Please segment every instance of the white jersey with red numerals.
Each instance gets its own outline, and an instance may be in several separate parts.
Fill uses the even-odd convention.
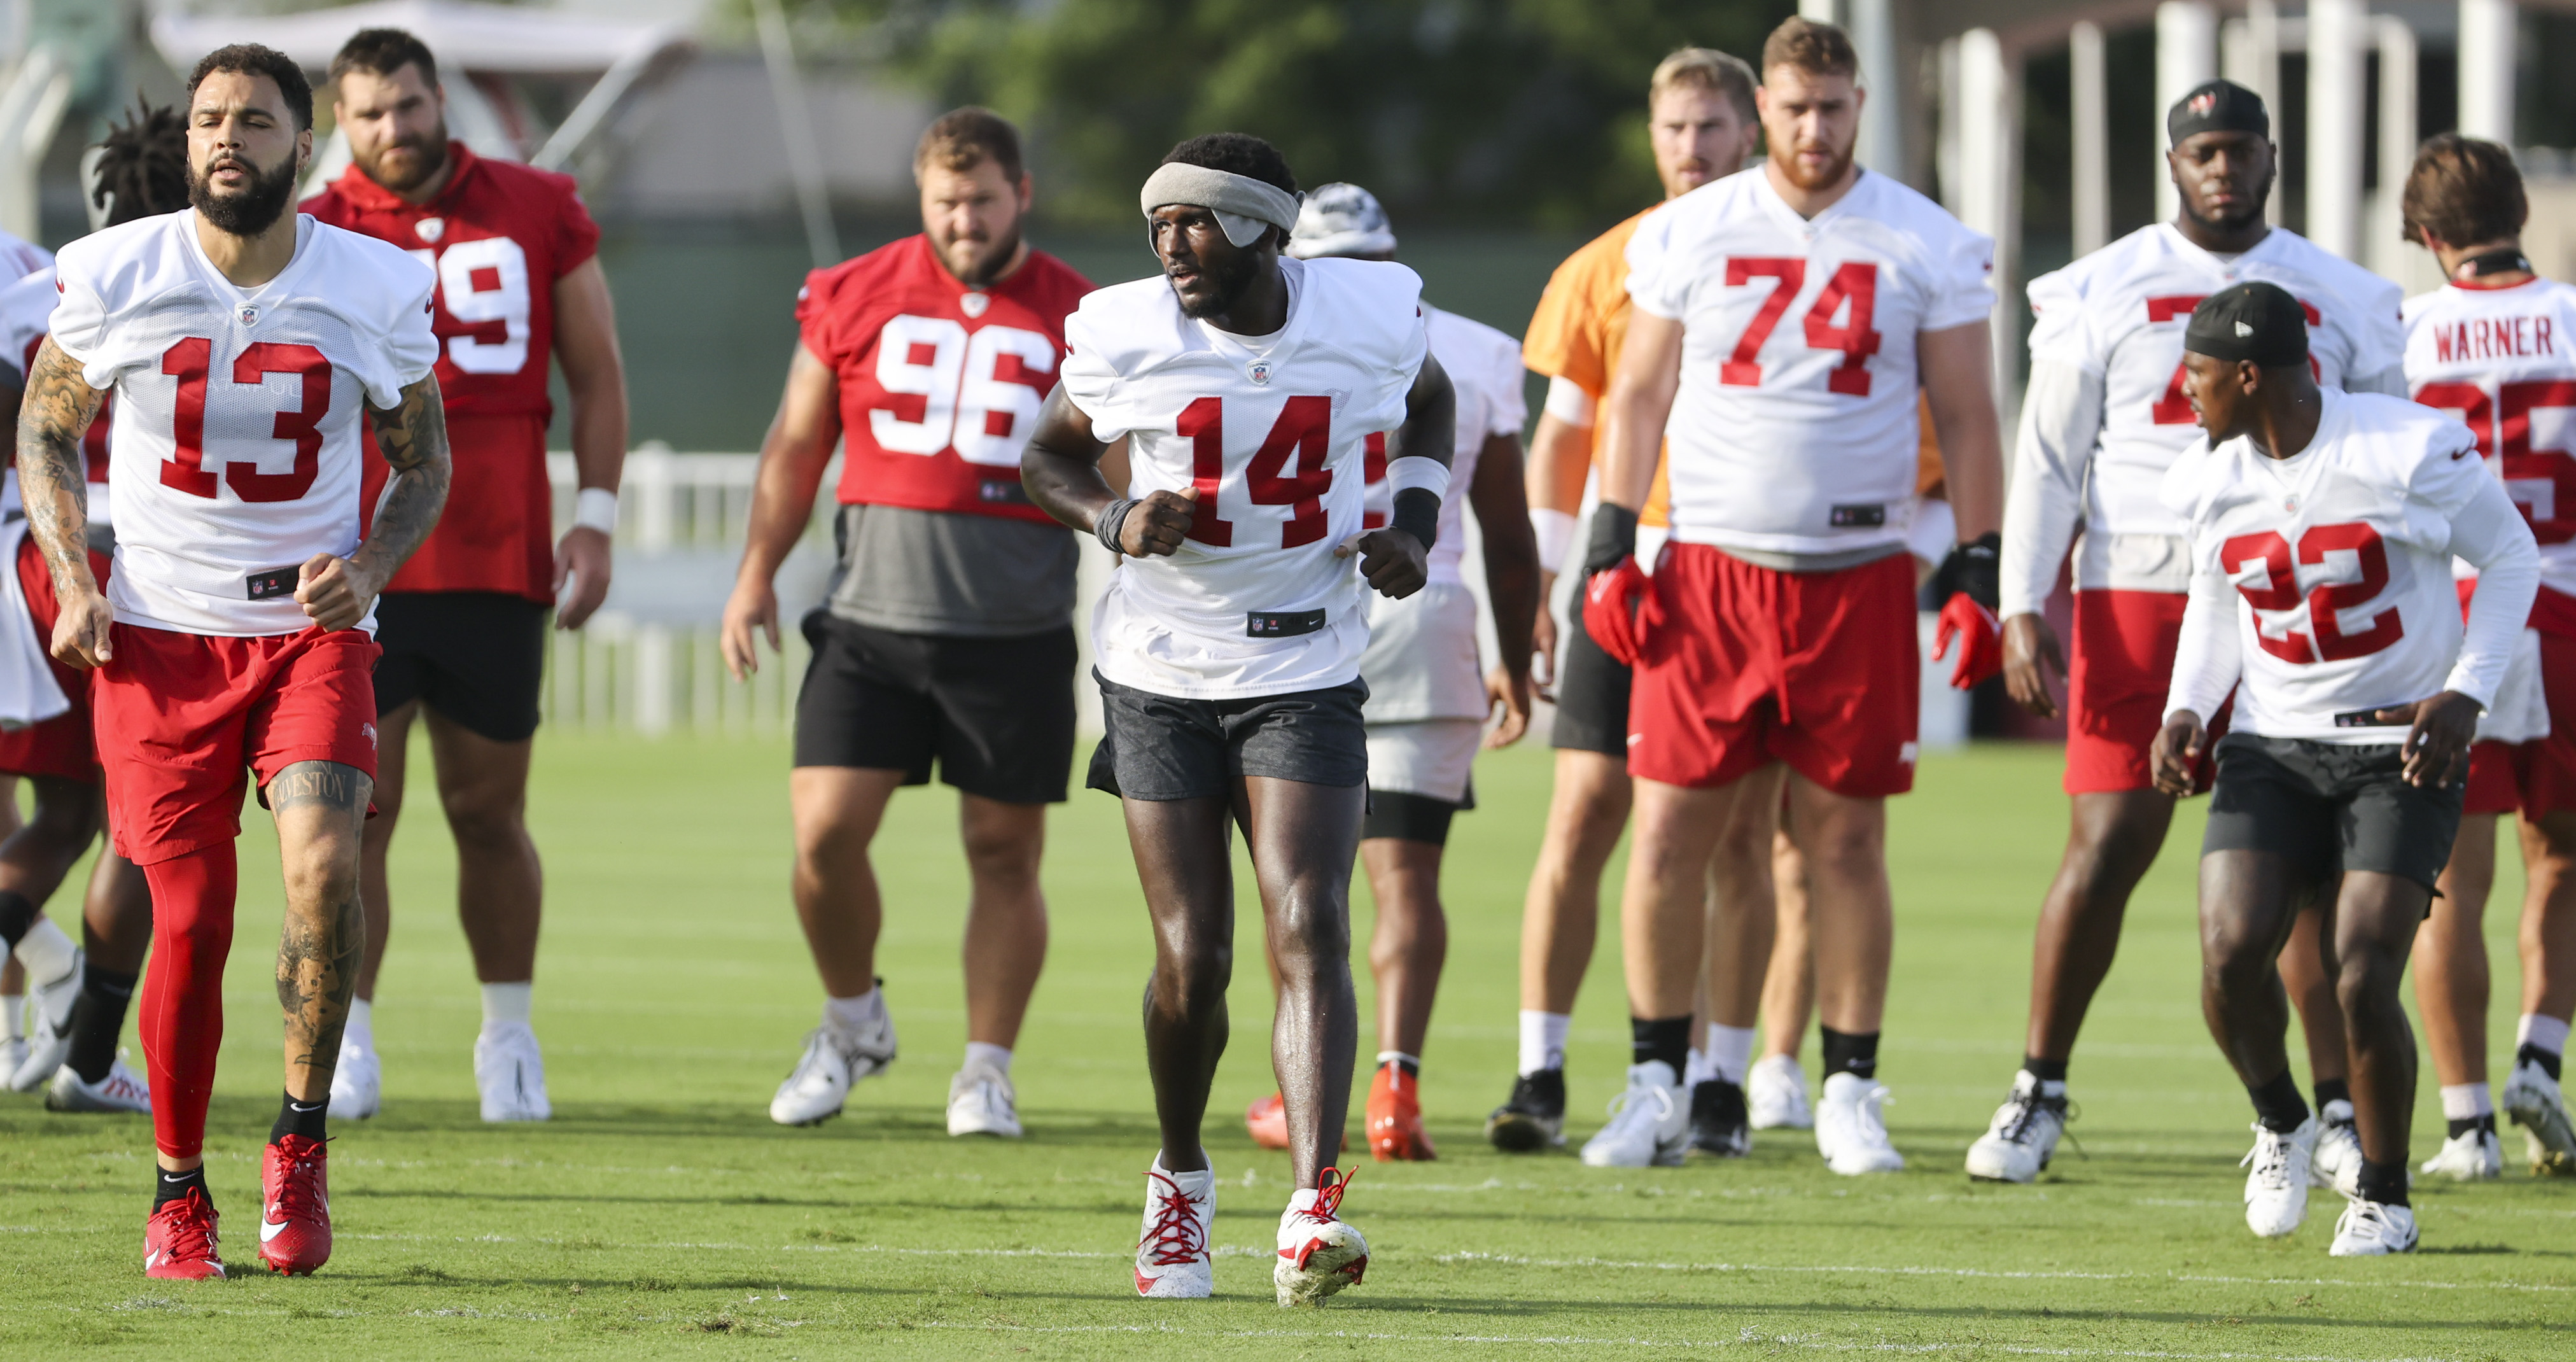
[[[24,373],[30,367],[48,331],[52,314],[60,296],[51,262],[0,290],[0,356]],[[103,401],[83,441],[88,487],[87,520],[96,525],[112,524],[112,510],[108,494],[108,438],[113,420],[113,398]],[[0,481],[0,514],[15,512],[22,506],[14,463]]]
[[[1430,352],[1451,380],[1456,396],[1455,444],[1447,497],[1443,498],[1435,542],[1427,557],[1430,582],[1460,585],[1465,541],[1463,512],[1484,442],[1495,435],[1520,435],[1527,417],[1519,343],[1495,328],[1425,305]],[[1388,524],[1394,495],[1388,478],[1385,434],[1370,435],[1366,448],[1367,493],[1364,527],[1375,528]]]
[[[2144,228],[2027,285],[2035,322],[2029,341],[2033,376],[2017,443],[2004,532],[2002,614],[2037,612],[2053,588],[2078,525],[2085,534],[2074,572],[2078,589],[2185,590],[2188,572],[2175,539],[2183,529],[2160,497],[2164,473],[2202,434],[2183,388],[2183,334],[2193,309],[2207,296],[2247,280],[2274,283],[2298,298],[2308,319],[2312,371],[2322,386],[2398,393],[2402,343],[2399,287],[2285,229],[2273,229],[2251,249],[2229,258],[2202,250],[2169,223]]]
[[[119,541],[108,596],[121,623],[207,635],[254,636],[298,632],[312,622],[293,598],[298,566],[319,553],[346,557],[359,547],[363,406],[395,407],[404,389],[429,374],[438,351],[429,308],[435,272],[391,245],[299,216],[295,256],[275,278],[255,289],[237,288],[206,258],[193,209],[112,227],[66,246],[56,265],[61,297],[51,319],[51,337],[95,389],[113,389],[118,407],[111,443]]]
[[[1666,430],[1674,539],[1772,555],[1838,555],[1903,545],[1914,506],[1919,460],[1917,336],[1986,321],[1992,310],[1992,242],[1894,178],[1864,170],[1843,198],[1809,220],[1790,209],[1758,166],[1687,193],[1647,216],[1628,246],[1629,290],[1637,310],[1685,325],[1681,378]]]
[[[2405,370],[2416,402],[2457,415],[2475,435],[2480,453],[2524,514],[2540,547],[2543,588],[2567,600],[2558,608],[2576,621],[2576,349],[2576,286],[2538,278],[2503,289],[2452,284],[2405,302]]]
[[[2396,743],[2406,727],[2374,724],[2369,712],[2455,690],[2487,705],[2503,682],[2537,583],[2537,554],[2529,531],[2501,487],[2475,457],[2475,439],[2457,421],[2401,398],[2324,389],[2320,424],[2305,450],[2284,461],[2260,453],[2248,437],[2187,448],[2167,472],[2162,497],[2188,534],[2192,580],[2167,711],[2190,709],[2206,718],[2236,684],[2234,729],[2265,736],[2350,744]],[[2449,566],[2454,552],[2487,571],[2465,632]]]
[[[1175,555],[1123,560],[1094,611],[1100,674],[1118,684],[1166,695],[1216,699],[1283,694],[1340,685],[1355,679],[1368,634],[1358,556],[1338,557],[1335,549],[1363,532],[1365,445],[1370,434],[1398,426],[1427,348],[1418,276],[1398,264],[1329,258],[1279,261],[1290,296],[1287,323],[1269,337],[1238,337],[1184,315],[1161,275],[1093,291],[1067,321],[1063,389],[1103,442],[1131,436],[1131,495],[1197,489],[1196,520]]]

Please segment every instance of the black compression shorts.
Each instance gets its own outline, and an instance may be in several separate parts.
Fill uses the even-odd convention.
[[[503,592],[388,592],[377,598],[377,642],[383,651],[373,673],[378,716],[417,700],[473,733],[498,743],[528,741],[538,726],[549,606]]]
[[[2343,871],[2379,872],[2404,877],[2433,890],[2449,857],[2461,817],[2465,786],[2423,788],[2405,782],[2400,744],[2343,745],[2230,732],[2215,746],[2217,769],[2202,851],[2255,850],[2280,854],[2294,862],[2304,886],[2324,892]]]
[[[1555,712],[1550,739],[1553,748],[1596,752],[1625,762],[1628,751],[1627,741],[1632,672],[1601,650],[1584,628],[1581,619],[1582,595],[1577,592],[1570,628],[1560,632]]]

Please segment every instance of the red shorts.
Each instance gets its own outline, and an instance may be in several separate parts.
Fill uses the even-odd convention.
[[[248,637],[205,636],[118,623],[111,632],[112,659],[94,675],[92,698],[117,854],[146,866],[237,838],[246,770],[264,787],[278,771],[299,761],[322,760],[354,767],[374,777],[377,759],[372,668],[381,651],[370,636],[356,629]]]
[[[1654,622],[1634,677],[1627,742],[1630,774],[1673,785],[1705,788],[1730,783],[1776,760],[1830,791],[1856,799],[1905,793],[1913,782],[1921,687],[1912,559],[1903,553],[1837,572],[1793,573],[1753,565],[1704,545],[1670,543],[1652,576]]]
[[[101,775],[92,735],[89,673],[50,661],[55,678],[71,705],[65,713],[36,724],[0,731],[0,773],[30,777],[55,777],[95,782]],[[15,565],[35,635],[40,645],[49,649],[58,608],[50,571],[32,533],[22,537]],[[104,584],[109,573],[109,559],[93,552],[89,560],[95,579]]]
[[[2073,627],[2068,677],[2066,759],[2063,787],[2068,795],[2152,789],[2151,746],[2162,725],[2187,597],[2180,593],[2097,589],[2074,592]],[[2195,772],[2195,790],[2206,793],[2213,779],[2215,738],[2225,733],[2232,700],[2207,719],[2211,739]]]
[[[2498,815],[2516,813],[2522,806],[2520,789],[2530,764],[2530,750],[2542,746],[2546,739],[2526,744],[2514,744],[2498,741],[2477,741],[2470,748],[2470,762],[2462,813],[2470,815]]]
[[[2519,811],[2528,819],[2576,808],[2576,639],[2544,628],[2539,634],[2542,687],[2550,721],[2550,736],[2520,744],[2481,742],[2473,745],[2464,813],[2503,813]]]

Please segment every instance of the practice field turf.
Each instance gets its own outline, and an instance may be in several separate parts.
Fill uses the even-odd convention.
[[[2199,1022],[2189,876],[2199,816],[2189,811],[2143,894],[2074,1069],[2078,1140],[2036,1188],[1972,1185],[1958,1169],[2018,1058],[2034,907],[2061,841],[2054,751],[1995,749],[1926,759],[1919,792],[1895,805],[1892,848],[1900,927],[1882,1070],[1907,1173],[1856,1180],[1826,1174],[1803,1133],[1764,1133],[1750,1160],[1647,1171],[1587,1170],[1571,1156],[1498,1156],[1478,1136],[1511,1077],[1518,909],[1547,788],[1543,751],[1490,756],[1451,847],[1452,953],[1422,1083],[1440,1163],[1361,1167],[1346,1209],[1376,1250],[1367,1282],[1314,1313],[1274,1308],[1267,1265],[1286,1159],[1250,1146],[1237,1114],[1270,1088],[1259,961],[1237,961],[1236,1028],[1207,1131],[1220,1180],[1218,1300],[1140,1303],[1128,1270],[1154,1138],[1137,1015],[1149,943],[1113,801],[1084,793],[1052,823],[1053,954],[1016,1065],[1027,1141],[950,1142],[940,1112],[963,1039],[957,944],[963,886],[948,792],[903,796],[879,844],[890,915],[883,965],[904,1057],[824,1128],[777,1129],[763,1110],[819,1003],[787,901],[783,744],[622,741],[551,733],[541,741],[534,813],[551,883],[538,1012],[558,1118],[538,1129],[478,1124],[468,1055],[478,1016],[441,827],[420,802],[397,863],[398,920],[376,1024],[385,1052],[386,1113],[338,1130],[332,1161],[337,1254],[319,1278],[284,1281],[255,1270],[257,1149],[276,1104],[275,867],[266,822],[253,811],[209,1169],[239,1281],[149,1283],[137,1263],[151,1152],[144,1120],[52,1117],[31,1097],[0,1097],[0,1355],[305,1356],[1509,1356],[1655,1347],[1741,1355],[1922,1351],[1947,1356],[2521,1359],[2576,1356],[2576,1184],[2524,1177],[2514,1129],[2501,1184],[2418,1189],[2424,1251],[2405,1259],[2330,1261],[2331,1196],[2288,1243],[2255,1242],[2238,1208],[2248,1109]],[[1615,925],[1606,923],[1571,1055],[1578,1140],[1617,1088],[1626,1050]],[[2502,1056],[2516,996],[2510,909],[2491,912]],[[2441,1133],[2428,1066],[2416,1133],[2420,1159]]]

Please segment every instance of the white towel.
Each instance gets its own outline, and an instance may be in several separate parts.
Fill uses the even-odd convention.
[[[30,526],[22,516],[0,524],[0,730],[14,730],[60,716],[71,707],[49,663],[49,639],[38,637],[16,565],[16,556]]]

